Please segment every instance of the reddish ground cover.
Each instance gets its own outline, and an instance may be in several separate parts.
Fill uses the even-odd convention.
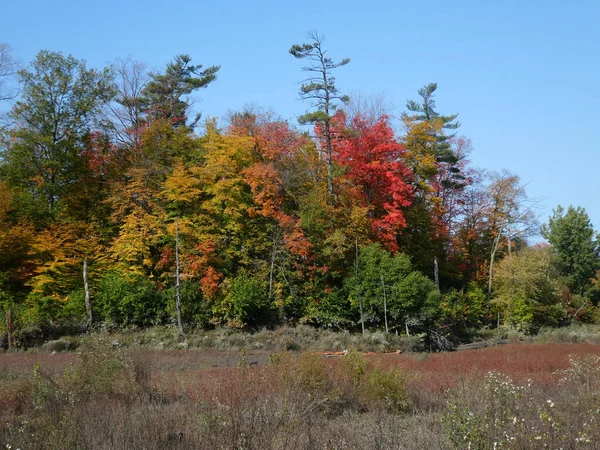
[[[481,377],[489,371],[501,372],[522,383],[530,378],[541,385],[552,385],[557,381],[556,371],[569,367],[568,355],[600,355],[600,346],[592,344],[526,344],[522,343],[498,346],[469,351],[425,354],[369,354],[365,358],[384,367],[396,367],[405,374],[408,386],[415,389],[439,393]],[[196,379],[220,379],[228,377],[239,361],[241,355],[231,352],[180,350],[152,350],[138,349],[130,353],[138,362],[142,361],[146,371],[157,385],[170,385],[170,391],[179,386],[181,390],[189,392]],[[0,354],[0,378],[6,381],[27,378],[37,363],[48,374],[58,374],[77,359],[77,353],[62,353],[29,352]],[[269,357],[263,353],[253,353],[246,356],[250,367],[263,366]],[[343,356],[333,358],[325,358],[323,362],[335,366]]]
[[[479,378],[491,371],[502,372],[518,382],[525,382],[530,378],[536,383],[544,385],[554,385],[559,377],[554,373],[569,366],[569,355],[600,355],[600,346],[593,344],[564,344],[511,344],[466,351],[428,354],[383,355],[375,357],[382,365],[398,367],[406,373],[409,385],[437,392],[460,385],[474,379]]]

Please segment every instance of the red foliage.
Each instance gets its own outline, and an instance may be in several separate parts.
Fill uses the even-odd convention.
[[[248,135],[253,137],[256,162],[250,167],[243,171],[243,175],[246,182],[251,188],[254,206],[248,210],[251,217],[256,216],[261,216],[275,220],[283,230],[284,235],[283,240],[286,247],[292,254],[304,258],[308,258],[311,252],[311,246],[300,226],[300,220],[294,215],[285,211],[286,192],[284,186],[284,172],[293,166],[295,152],[306,143],[306,137],[291,129],[287,122],[273,120],[267,115],[244,114],[233,118],[233,123],[229,130],[230,133]]]
[[[157,268],[161,270],[167,270],[171,268],[175,259],[175,252],[171,247],[165,246],[162,250],[160,259],[156,265]]]
[[[410,182],[412,175],[410,170],[404,166],[402,160],[405,150],[402,145],[395,140],[393,131],[388,122],[388,118],[384,115],[373,125],[361,117],[355,117],[337,145],[338,151],[335,157],[337,163],[348,168],[345,178],[349,183],[351,192],[363,205],[368,207],[372,230],[380,241],[391,251],[397,251],[396,236],[406,225],[403,209],[410,206],[413,192]]]
[[[81,162],[83,163],[84,172],[81,176],[79,183],[83,185],[100,180],[105,180],[120,170],[119,165],[125,164],[119,150],[110,140],[108,136],[99,131],[93,131],[87,136],[86,145],[80,151]]]

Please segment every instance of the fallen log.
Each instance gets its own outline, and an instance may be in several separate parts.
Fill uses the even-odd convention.
[[[496,345],[508,344],[510,342],[506,339],[501,339],[503,340],[487,341],[474,342],[472,343],[459,345],[457,348],[458,351],[469,350],[484,348],[491,346]]]

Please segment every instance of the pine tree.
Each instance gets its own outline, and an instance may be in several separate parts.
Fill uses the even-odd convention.
[[[333,168],[331,120],[336,108],[336,100],[346,104],[349,100],[348,96],[342,95],[335,85],[335,79],[331,74],[332,70],[346,65],[351,61],[347,57],[336,63],[330,58],[326,56],[327,51],[323,47],[325,36],[321,35],[316,31],[307,33],[312,42],[292,46],[288,52],[298,59],[304,59],[311,61],[309,65],[302,67],[303,71],[309,72],[309,77],[303,81],[300,90],[301,99],[311,99],[317,110],[312,112],[308,112],[298,118],[299,124],[322,124],[324,132],[327,163],[327,183],[329,196],[333,197]]]
[[[220,66],[212,66],[202,70],[203,65],[190,65],[191,57],[187,55],[177,55],[173,62],[169,63],[164,73],[151,74],[152,79],[141,92],[145,99],[145,107],[150,120],[166,119],[170,121],[174,127],[185,126],[193,129],[201,117],[199,113],[192,122],[187,123],[190,102],[184,97],[199,89],[206,87],[216,79]]]
[[[434,94],[437,89],[437,83],[430,83],[419,89],[418,94],[422,99],[422,103],[413,100],[409,100],[406,105],[407,109],[414,114],[403,113],[402,120],[406,125],[427,122],[431,127],[428,133],[431,135],[432,139],[428,147],[428,151],[435,156],[437,163],[445,163],[453,165],[457,163],[459,159],[450,146],[448,139],[454,136],[453,134],[447,135],[443,130],[455,130],[461,125],[456,120],[458,114],[447,116],[440,115],[435,109],[435,105]]]

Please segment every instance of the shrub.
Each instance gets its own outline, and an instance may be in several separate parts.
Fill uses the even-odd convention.
[[[109,272],[99,280],[97,292],[93,304],[94,312],[105,322],[121,325],[150,325],[164,322],[166,315],[166,304],[164,296],[156,288],[153,283],[143,276],[131,275],[131,279],[114,272]]]
[[[49,351],[61,352],[66,351],[73,351],[77,349],[80,344],[80,339],[67,336],[56,340],[49,341],[43,344],[42,348]]]
[[[271,322],[274,314],[273,306],[269,300],[267,290],[264,282],[246,273],[242,272],[236,277],[229,281],[226,289],[227,293],[222,303],[216,307],[217,314],[222,316],[228,324],[238,327],[249,326],[257,326]]]
[[[404,383],[404,379],[401,373],[396,370],[383,370],[377,366],[366,373],[366,376],[361,380],[360,387],[360,393],[364,402],[368,404],[374,402],[380,403],[378,405],[390,413],[396,413],[409,412],[411,403],[405,392]]]
[[[183,321],[186,326],[194,326],[205,327],[209,325],[212,316],[211,311],[212,305],[207,301],[203,297],[202,291],[198,282],[187,280],[183,280],[180,287],[182,316]],[[169,315],[174,322],[176,316],[175,295],[175,287],[172,286],[162,292],[166,300],[166,307]]]
[[[117,386],[115,382],[116,375],[129,364],[119,348],[107,340],[99,339],[92,339],[86,343],[79,356],[76,364],[68,368],[65,374],[65,389],[69,392],[72,401],[84,400],[92,396],[110,395],[116,392]],[[126,392],[129,385],[121,389]]]

